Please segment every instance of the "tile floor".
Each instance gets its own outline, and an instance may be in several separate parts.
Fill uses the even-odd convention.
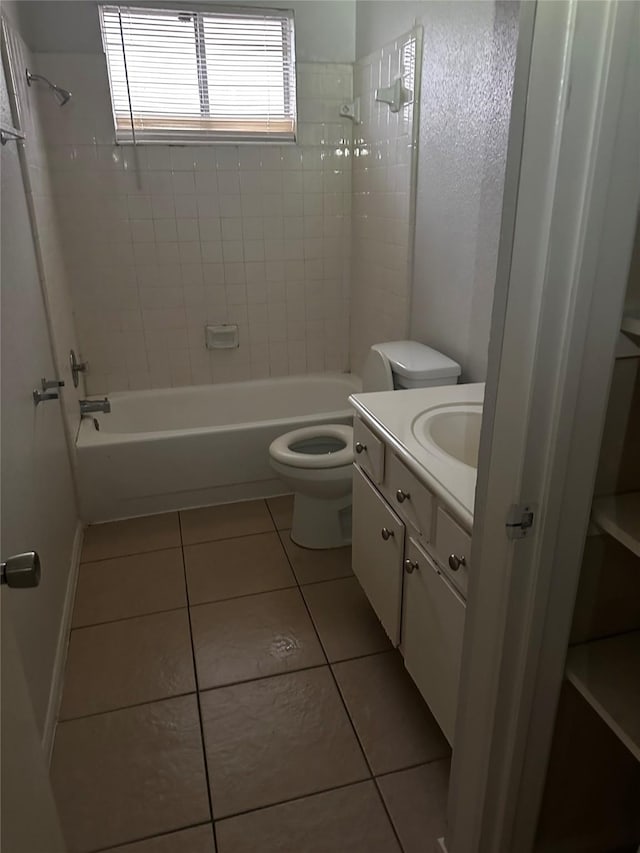
[[[430,840],[443,834],[450,749],[387,639],[350,569],[350,548],[315,553],[298,547],[290,539],[291,498],[279,498],[175,513],[90,527],[86,530],[52,770],[54,787],[71,853],[402,853],[431,851]]]

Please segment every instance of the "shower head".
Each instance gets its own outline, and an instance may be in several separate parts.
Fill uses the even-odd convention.
[[[66,89],[53,83],[45,77],[41,75],[31,73],[27,68],[26,70],[26,77],[28,86],[31,86],[33,81],[40,81],[45,83],[54,94],[54,96],[58,102],[59,106],[63,106],[72,98],[72,93]]]

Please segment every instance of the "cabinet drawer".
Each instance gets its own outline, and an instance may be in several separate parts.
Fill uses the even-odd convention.
[[[470,565],[471,538],[451,517],[442,507],[438,507],[436,517],[435,550],[440,564],[448,578],[463,594],[466,598]],[[458,569],[453,568],[456,557],[461,563]]]
[[[430,542],[431,538],[433,507],[434,506],[431,493],[413,474],[393,452],[387,452],[387,460],[385,482],[385,491],[389,502],[398,514],[424,542]]]
[[[370,430],[360,418],[356,417],[354,425],[354,458],[358,465],[366,472],[374,483],[381,483],[384,477],[385,459],[385,447],[383,441]]]
[[[354,572],[373,608],[393,644],[397,646],[400,639],[400,625],[402,600],[404,525],[360,470],[354,465],[353,500],[352,560]]]
[[[453,744],[455,725],[466,605],[438,568],[414,540],[408,539],[406,556],[413,570],[405,573],[402,638],[403,652],[405,665],[449,742]]]

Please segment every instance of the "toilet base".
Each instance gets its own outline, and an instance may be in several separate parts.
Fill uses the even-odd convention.
[[[310,549],[326,549],[351,545],[351,494],[335,499],[320,499],[307,496],[299,493],[295,493],[291,538],[299,546]]]

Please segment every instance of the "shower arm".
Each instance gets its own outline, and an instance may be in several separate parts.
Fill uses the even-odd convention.
[[[45,83],[58,99],[61,107],[65,105],[70,100],[72,96],[71,92],[57,85],[42,75],[35,74],[26,69],[25,73],[28,87],[31,87],[32,83],[40,81]]]

